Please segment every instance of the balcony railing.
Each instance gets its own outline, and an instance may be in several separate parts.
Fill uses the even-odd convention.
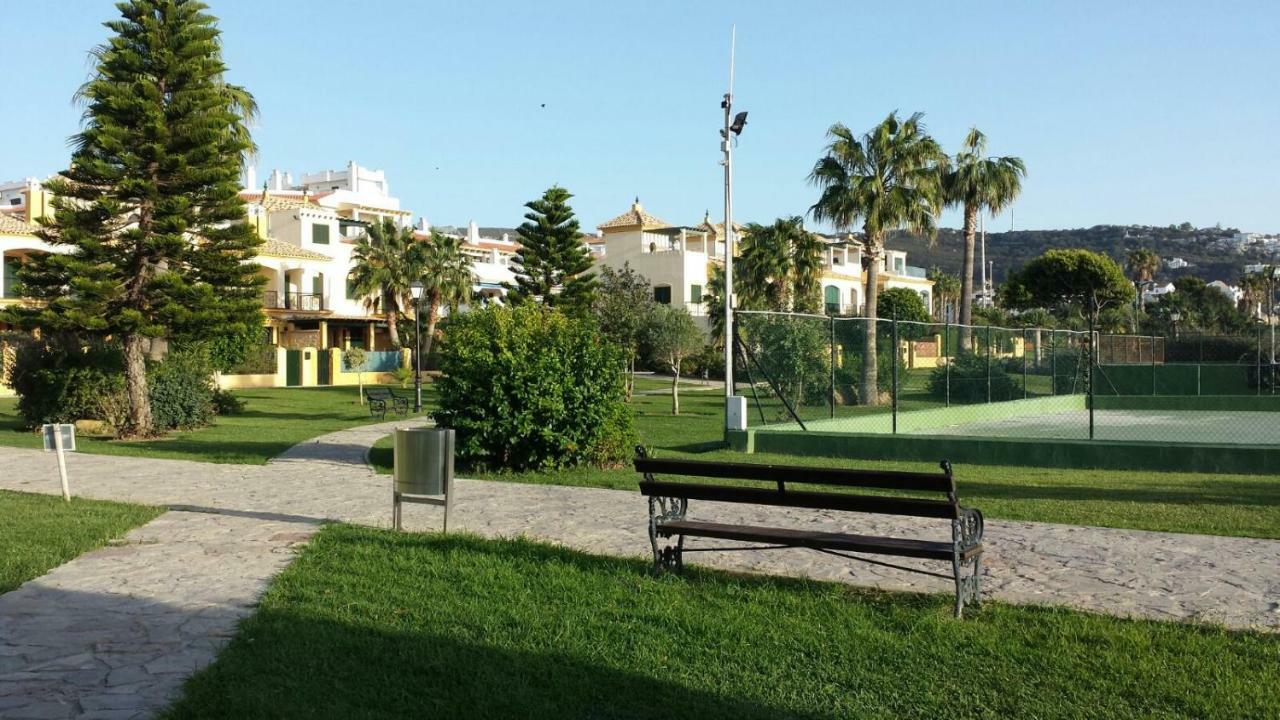
[[[264,296],[264,307],[268,309],[284,309],[301,311],[318,312],[325,310],[324,296],[319,294],[291,292],[283,293],[276,291],[265,291]]]

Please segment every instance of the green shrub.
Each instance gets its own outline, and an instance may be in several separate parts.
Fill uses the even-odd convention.
[[[263,374],[275,374],[278,369],[278,361],[277,346],[263,342],[258,342],[245,349],[243,355],[238,361],[227,366],[223,374],[232,375]]]
[[[413,380],[414,376],[414,369],[409,367],[397,367],[391,374],[393,379],[402,389],[407,387]]]
[[[238,415],[244,412],[246,405],[245,401],[237,397],[229,390],[219,389],[214,390],[212,401],[215,415],[220,416],[225,416]]]
[[[988,397],[988,362],[986,356],[965,352],[952,359],[948,378],[947,366],[940,366],[932,371],[929,381],[929,392],[935,398],[961,404],[1011,400],[1021,396],[1021,390],[998,361],[990,363],[990,393]]]
[[[154,425],[158,429],[188,429],[207,425],[213,422],[215,389],[212,380],[212,370],[206,349],[200,346],[171,348],[162,361],[150,365],[148,369],[148,387]]]
[[[83,341],[71,335],[52,335],[41,340],[27,339],[17,344],[10,383],[19,397],[17,410],[27,428],[35,428],[45,423],[68,423],[83,419],[92,419],[114,424],[121,420],[118,412],[123,400],[124,386],[122,357],[117,347],[107,343]]]
[[[442,377],[435,383],[440,393],[440,409],[432,415],[441,426],[457,429],[457,457],[480,467],[522,470],[558,468],[583,464],[612,465],[629,458],[635,437],[629,408],[624,404],[622,376],[623,350],[603,341],[590,321],[568,319],[564,315],[537,306],[503,307],[491,306],[454,317],[440,347]]]

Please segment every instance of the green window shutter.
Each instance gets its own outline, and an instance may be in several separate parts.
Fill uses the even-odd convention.
[[[323,274],[318,274],[313,276],[312,289],[312,294],[319,296],[323,296],[324,292],[324,281]]]
[[[840,289],[836,286],[827,286],[824,291],[824,302],[828,314],[837,314],[840,310]]]
[[[701,304],[703,301],[703,287],[699,284],[692,284],[690,288],[690,302],[694,304]]]
[[[312,242],[315,244],[329,244],[330,240],[330,227],[326,224],[316,223],[312,225]]]
[[[357,293],[355,288],[356,282],[349,277],[348,276],[345,286],[345,298],[348,300],[352,300],[357,299]]]

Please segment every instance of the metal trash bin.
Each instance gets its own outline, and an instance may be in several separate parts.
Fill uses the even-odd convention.
[[[394,468],[395,488],[399,493],[415,495],[443,495],[453,473],[454,430],[450,429],[420,428],[396,429],[394,439]]]
[[[395,430],[393,446],[393,528],[400,530],[402,523],[401,502],[407,502],[444,506],[444,532],[448,530],[448,520],[453,498],[454,450],[455,431],[451,429],[421,428],[401,428]]]

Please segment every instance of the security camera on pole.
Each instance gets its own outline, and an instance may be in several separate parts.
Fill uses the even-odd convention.
[[[731,48],[728,92],[723,96],[724,128],[720,132],[722,138],[721,147],[724,157],[722,163],[725,170],[724,192],[725,234],[724,307],[725,395],[726,399],[725,412],[726,439],[729,430],[746,430],[746,397],[736,396],[733,378],[734,329],[733,320],[733,259],[736,236],[732,218],[732,152],[733,140],[740,135],[746,124],[747,112],[741,112],[734,116],[732,110],[732,100],[734,73],[734,53],[736,42],[736,25],[731,31]]]

